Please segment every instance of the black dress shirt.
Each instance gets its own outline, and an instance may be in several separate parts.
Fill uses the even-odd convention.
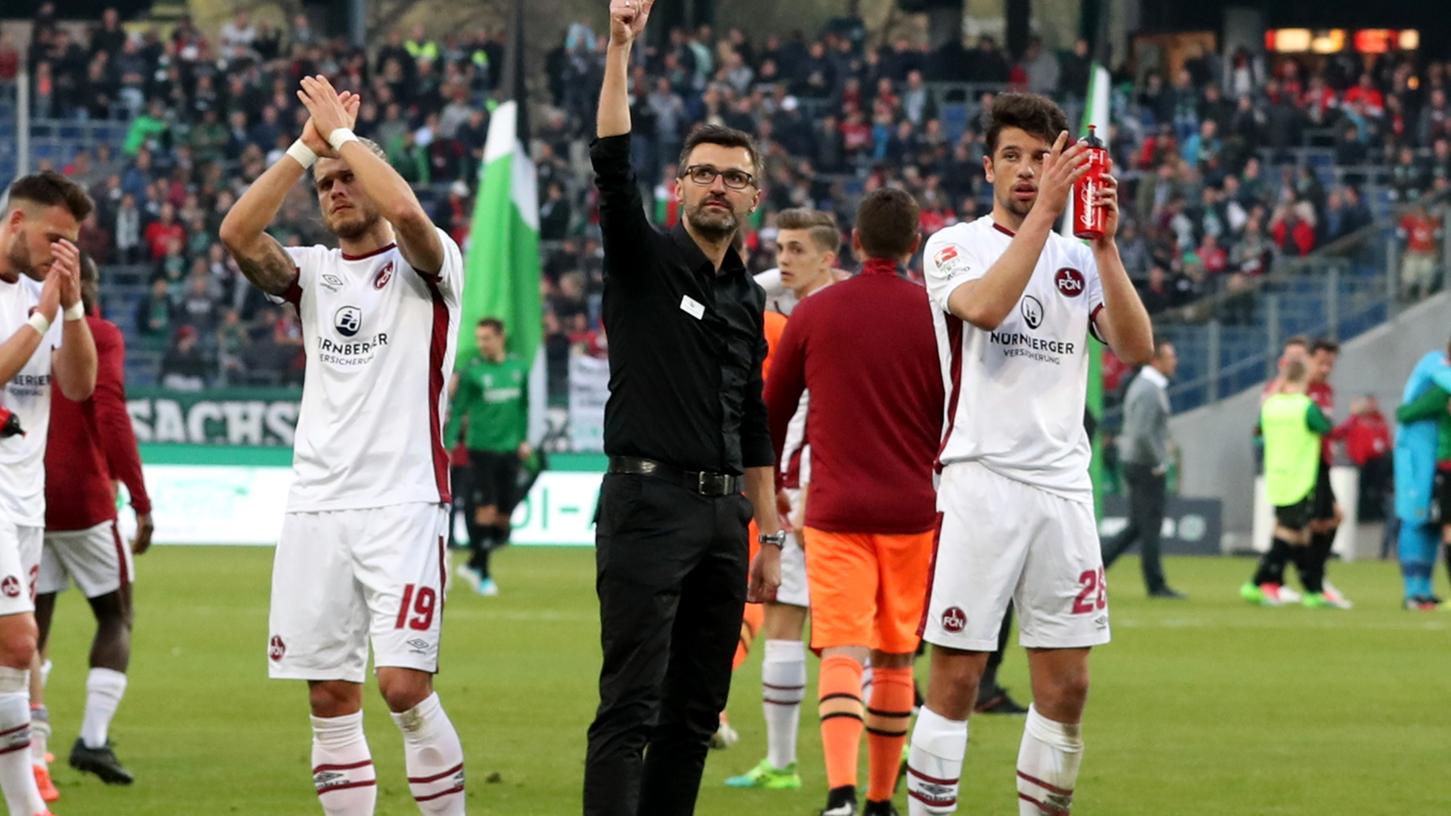
[[[605,408],[604,447],[606,454],[651,458],[682,469],[741,474],[745,468],[773,465],[774,459],[762,396],[761,366],[767,350],[763,332],[764,291],[751,278],[736,250],[728,250],[719,272],[680,224],[666,233],[648,222],[630,160],[630,138],[628,134],[594,140],[590,149],[599,191],[605,274],[603,320],[608,336],[611,392]]]

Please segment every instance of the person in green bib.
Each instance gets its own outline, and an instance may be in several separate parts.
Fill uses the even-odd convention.
[[[1265,487],[1268,499],[1274,508],[1276,525],[1271,550],[1261,559],[1251,584],[1257,586],[1268,580],[1265,574],[1276,560],[1288,556],[1300,569],[1307,596],[1304,602],[1306,606],[1330,606],[1316,572],[1305,568],[1313,554],[1309,546],[1310,523],[1314,508],[1317,476],[1320,465],[1321,438],[1332,430],[1331,422],[1308,395],[1309,365],[1295,358],[1285,365],[1281,390],[1262,401],[1260,421],[1264,452]]]
[[[526,438],[528,418],[528,364],[505,351],[505,327],[501,320],[491,317],[480,320],[476,328],[477,356],[468,361],[457,374],[457,384],[445,431],[445,448],[456,446],[461,430],[469,456],[474,486],[466,514],[471,554],[469,560],[459,567],[459,575],[472,583],[480,595],[498,595],[498,588],[490,573],[490,552],[508,543],[511,529],[511,516],[519,499],[517,486],[520,463],[532,454]]]

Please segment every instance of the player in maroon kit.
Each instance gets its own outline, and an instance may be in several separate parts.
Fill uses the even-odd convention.
[[[132,555],[145,552],[150,544],[153,527],[137,444],[126,407],[124,384],[124,341],[120,328],[98,315],[98,272],[92,259],[84,257],[81,269],[81,294],[87,322],[97,348],[98,366],[95,390],[86,401],[70,401],[56,387],[51,399],[51,428],[46,447],[46,523],[36,602],[40,649],[44,650],[52,624],[56,595],[73,581],[87,598],[98,624],[90,652],[86,703],[81,731],[69,755],[70,765],[112,784],[131,784],[132,776],[117,759],[109,746],[108,727],[126,687],[132,617],[130,585],[134,576]],[[128,547],[117,530],[116,480],[126,485],[136,517],[136,536]],[[39,697],[32,694],[33,757],[42,769],[49,721]]]

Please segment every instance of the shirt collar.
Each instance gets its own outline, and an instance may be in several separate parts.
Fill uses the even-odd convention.
[[[708,267],[714,272],[714,266],[695,241],[686,230],[682,219],[671,230],[672,238],[681,251],[686,262],[693,273],[704,267]],[[728,248],[718,273],[722,276],[733,274],[745,274],[745,265],[736,249],[732,246]]]
[[[1150,365],[1145,365],[1141,371],[1141,375],[1152,384],[1162,389],[1167,388],[1168,384],[1167,378],[1159,371]]]
[[[888,259],[878,258],[868,258],[863,265],[860,274],[865,275],[881,275],[900,276],[899,266],[896,261]]]

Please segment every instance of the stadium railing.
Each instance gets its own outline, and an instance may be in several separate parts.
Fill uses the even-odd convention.
[[[1399,215],[1412,205],[1393,208],[1389,215],[1302,258],[1280,258],[1256,287],[1238,294],[1218,294],[1155,316],[1156,335],[1175,343],[1180,362],[1179,372],[1169,391],[1175,411],[1184,411],[1213,402],[1264,382],[1274,373],[1283,340],[1295,334],[1349,340],[1393,318],[1415,298],[1402,287],[1403,237],[1398,233]],[[1441,219],[1437,288],[1451,290],[1451,240],[1446,239],[1446,225],[1451,224],[1451,197],[1439,196],[1416,202]],[[1105,421],[1113,427],[1120,418],[1116,405],[1105,413]]]

